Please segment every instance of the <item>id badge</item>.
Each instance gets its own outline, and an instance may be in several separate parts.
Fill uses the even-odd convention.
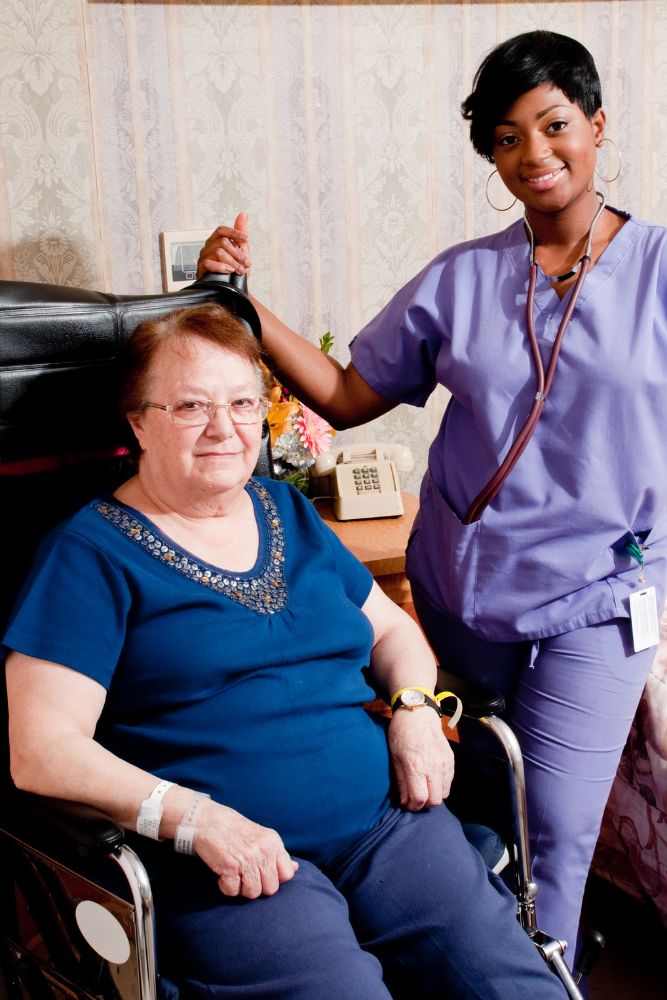
[[[632,628],[634,649],[635,653],[659,644],[659,622],[657,608],[657,600],[655,587],[650,587],[634,591],[630,596],[630,613]]]

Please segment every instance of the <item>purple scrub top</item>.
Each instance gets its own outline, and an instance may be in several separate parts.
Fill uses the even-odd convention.
[[[352,362],[362,377],[379,395],[422,407],[438,382],[453,396],[431,448],[407,560],[408,577],[432,605],[492,640],[537,639],[629,614],[629,595],[638,585],[638,566],[624,546],[634,537],[644,543],[646,586],[655,585],[661,609],[667,576],[667,230],[629,217],[587,277],[563,342],[553,386],[533,438],[495,500],[476,523],[464,526],[461,520],[470,503],[498,467],[528,415],[536,389],[525,319],[530,249],[521,220],[500,233],[447,249],[402,289],[351,343]],[[535,327],[545,367],[570,291],[562,301],[540,271],[535,300]]]

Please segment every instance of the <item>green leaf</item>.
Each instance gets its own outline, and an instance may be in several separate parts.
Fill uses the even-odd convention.
[[[309,477],[308,472],[302,469],[299,469],[280,475],[280,480],[288,482],[292,484],[304,494],[308,493]]]
[[[328,354],[332,347],[334,342],[334,338],[330,331],[326,331],[319,341],[319,346],[323,353]]]

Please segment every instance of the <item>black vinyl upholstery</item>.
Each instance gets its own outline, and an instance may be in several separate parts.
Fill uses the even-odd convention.
[[[141,322],[179,309],[215,299],[240,318],[258,339],[262,337],[259,319],[240,282],[227,282],[211,277],[180,292],[157,296],[119,296],[78,289],[32,283],[0,281],[0,463],[40,456],[107,449],[127,443],[127,431],[115,405],[118,386],[118,357],[123,345]]]

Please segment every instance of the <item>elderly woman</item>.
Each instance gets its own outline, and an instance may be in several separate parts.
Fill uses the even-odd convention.
[[[89,503],[45,540],[6,633],[12,774],[19,788],[96,805],[137,836],[154,884],[161,969],[187,997],[377,1000],[392,997],[513,998],[556,999],[564,994],[515,920],[513,898],[486,868],[445,806],[453,765],[433,693],[434,660],[416,625],[389,601],[301,495],[288,485],[252,478],[267,408],[257,342],[221,307],[208,304],[147,323],[131,339],[122,404],[140,447],[139,472],[114,494]],[[400,696],[389,727],[363,709],[377,690],[387,698],[409,690],[422,710],[411,710]]]

